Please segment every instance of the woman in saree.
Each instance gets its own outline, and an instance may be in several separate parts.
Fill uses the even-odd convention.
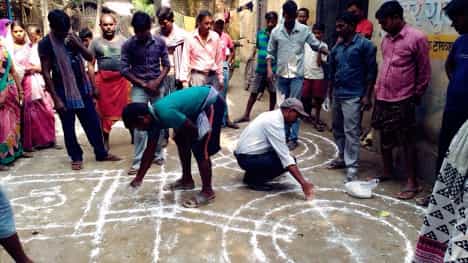
[[[46,101],[45,87],[45,83],[40,73],[41,67],[37,49],[29,40],[24,26],[20,22],[14,21],[11,26],[11,32],[13,39],[13,59],[24,90],[23,119],[22,135],[23,137],[23,147],[24,151],[29,152],[33,151],[37,148],[45,148],[55,146],[55,122],[53,110]]]
[[[14,67],[12,59],[6,48],[0,40],[0,124],[0,171],[8,170],[8,165],[11,165],[15,160],[23,155],[23,150],[21,142],[21,103],[23,95],[22,88]],[[32,156],[27,154],[23,157],[30,157]]]

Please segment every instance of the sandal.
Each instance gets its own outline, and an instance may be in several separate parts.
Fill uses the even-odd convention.
[[[83,168],[83,162],[81,161],[72,161],[71,164],[71,169],[74,170],[82,170]]]
[[[226,127],[233,129],[238,129],[240,128],[235,122],[229,121],[226,123]]]
[[[185,190],[191,190],[195,188],[195,184],[193,182],[190,184],[184,184],[181,179],[169,184],[166,184],[163,188],[164,191],[168,191]]]
[[[337,159],[335,159],[329,163],[326,167],[328,169],[342,169],[346,168],[345,162],[343,160]]]
[[[410,200],[417,196],[417,194],[421,192],[424,189],[420,186],[416,187],[418,188],[409,189],[405,189],[397,194],[395,197],[396,198],[402,200]]]
[[[191,198],[185,201],[184,200],[183,206],[186,208],[198,208],[202,206],[206,205],[212,202],[215,198],[215,194],[209,197],[207,197],[203,194],[201,193],[199,193],[197,194]]]
[[[129,175],[136,175],[138,171],[138,169],[136,168],[130,168],[127,173]]]
[[[0,165],[0,172],[4,171],[8,171],[11,169],[9,167],[4,165]]]
[[[30,152],[23,152],[22,156],[20,157],[25,158],[33,158],[34,156],[35,155]]]

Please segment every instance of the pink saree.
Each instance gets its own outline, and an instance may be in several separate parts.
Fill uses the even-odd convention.
[[[23,118],[23,148],[26,150],[31,150],[36,147],[46,147],[55,144],[55,122],[53,110],[50,104],[49,99],[44,89],[44,81],[39,73],[35,73],[33,74],[24,74],[22,80],[22,85],[24,92],[24,100],[23,105],[24,109]],[[14,52],[14,58],[18,67],[20,68],[19,72],[24,72],[27,67],[40,64],[39,58],[37,52],[37,46],[33,46],[27,44],[22,47],[16,48]]]
[[[0,124],[0,165],[6,165],[11,163],[22,155],[22,151],[20,129],[21,120],[20,115],[21,108],[20,107],[18,91],[16,85],[12,82],[8,80],[8,77],[11,64],[11,60],[8,55],[8,54],[4,48],[0,46]]]

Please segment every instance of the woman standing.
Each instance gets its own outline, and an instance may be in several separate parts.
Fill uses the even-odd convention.
[[[20,131],[21,117],[21,102],[23,94],[18,75],[16,74],[12,60],[5,46],[0,41],[0,123],[3,125],[0,125],[0,171],[8,170],[7,165],[11,164],[13,161],[22,156],[23,150],[21,143],[21,135]],[[10,80],[10,76],[13,76],[14,81]],[[30,157],[28,154],[26,157]]]
[[[23,149],[28,152],[33,151],[37,148],[45,148],[55,146],[55,123],[53,110],[46,102],[46,95],[44,91],[45,83],[40,73],[41,71],[40,61],[37,50],[37,46],[30,42],[26,34],[25,28],[20,22],[14,21],[11,26],[11,31],[14,43],[13,47],[14,59],[21,81],[22,86],[24,90],[24,104],[23,125],[22,129],[23,133]]]

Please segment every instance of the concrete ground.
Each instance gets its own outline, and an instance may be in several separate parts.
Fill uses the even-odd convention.
[[[95,163],[92,150],[81,131],[80,139],[85,152],[85,169],[80,172],[71,172],[65,150],[46,150],[35,153],[35,158],[18,160],[10,172],[0,173],[0,181],[7,190],[14,208],[17,227],[28,254],[38,262],[287,262],[410,262],[421,223],[423,211],[411,202],[403,202],[390,197],[399,190],[402,182],[380,183],[373,199],[356,199],[349,196],[343,190],[344,171],[328,171],[322,167],[338,154],[329,132],[318,133],[308,124],[302,124],[300,146],[294,153],[305,177],[315,184],[315,200],[305,202],[300,187],[288,176],[281,177],[274,192],[255,192],[244,187],[241,181],[243,174],[232,155],[240,131],[227,129],[223,131],[222,141],[223,151],[213,157],[214,183],[217,197],[215,202],[199,209],[185,209],[180,203],[196,191],[168,192],[162,190],[163,185],[180,177],[180,168],[175,146],[172,141],[167,148],[167,163],[162,166],[153,165],[140,190],[134,191],[127,187],[131,179],[126,173],[131,161],[133,150],[128,132],[119,123],[112,133],[111,144],[113,153],[123,157],[123,161],[112,163]],[[242,88],[243,82],[239,74],[232,79],[229,102],[232,116],[237,118],[244,109],[249,93]],[[380,160],[376,154],[363,149],[360,178],[364,179],[380,172]],[[267,93],[256,105],[253,116],[266,109]],[[199,188],[200,182],[195,162],[193,162],[193,175]],[[12,261],[0,248],[0,263]]]

